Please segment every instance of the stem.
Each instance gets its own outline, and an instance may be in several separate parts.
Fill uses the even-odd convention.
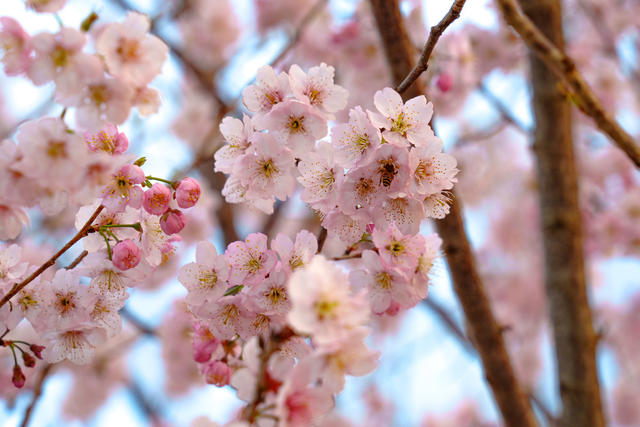
[[[99,226],[98,229],[99,231],[102,230],[106,231],[106,229],[113,228],[133,228],[137,231],[142,232],[142,230],[140,222],[136,222],[138,223],[130,224],[107,224]]]
[[[66,268],[65,266],[65,269],[70,270],[76,267],[88,254],[89,253],[85,250],[79,254]]]
[[[28,277],[21,282],[14,285],[0,300],[0,308],[6,303],[32,281],[47,269],[55,264],[56,260],[76,243],[87,235],[93,222],[104,208],[101,204],[83,226],[65,245],[48,260],[43,264]]]
[[[98,230],[98,232],[103,238],[104,239],[107,246],[108,255],[108,259],[111,260],[112,260],[112,251],[108,237],[107,237],[105,232],[101,230]]]
[[[167,184],[172,188],[175,183],[172,181],[171,181],[161,178],[150,176],[146,176],[146,179],[149,180],[153,180],[162,182]]]

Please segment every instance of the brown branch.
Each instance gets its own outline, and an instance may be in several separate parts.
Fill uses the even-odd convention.
[[[535,54],[572,89],[572,96],[577,107],[584,113],[592,118],[600,130],[611,138],[614,143],[634,162],[636,166],[640,168],[640,148],[633,139],[612,117],[604,108],[588,84],[578,71],[573,60],[557,47],[555,42],[548,39],[532,21],[523,14],[516,0],[496,0],[507,23],[511,25]]]
[[[104,207],[100,205],[83,226],[62,248],[30,275],[20,283],[16,283],[0,300],[0,308],[6,303],[32,281],[47,269],[55,264],[56,260],[77,242],[86,236],[93,222],[100,213]]]
[[[74,268],[88,255],[88,251],[84,250],[66,267],[65,268],[66,270],[70,270]]]
[[[436,222],[439,233],[443,240],[444,252],[447,258],[455,291],[460,301],[469,325],[469,330],[482,361],[486,378],[507,426],[521,427],[536,426],[535,418],[530,405],[518,383],[502,336],[502,330],[496,321],[475,264],[475,260],[463,225],[461,208],[454,194],[452,198],[450,213],[442,220]],[[397,0],[370,0],[389,66],[395,84],[401,83],[413,68],[412,59],[412,51],[399,9]],[[404,100],[422,94],[423,90],[418,80],[404,91]]]
[[[403,81],[397,86],[396,90],[399,92],[404,92],[412,83],[418,79],[420,75],[428,69],[428,63],[431,55],[440,37],[449,25],[459,17],[466,0],[455,0],[450,9],[447,13],[437,25],[431,27],[428,39],[421,53],[417,63]]]
[[[145,322],[138,318],[138,316],[129,310],[127,306],[124,306],[120,311],[121,316],[127,320],[130,323],[137,329],[145,335],[152,336],[156,336],[157,334],[154,328],[148,326]]]
[[[567,100],[559,84],[562,78],[551,70],[547,59],[538,52],[551,47],[552,55],[557,58],[565,58],[561,52],[564,47],[561,4],[559,0],[520,0],[528,18],[523,22],[519,12],[509,0],[499,0],[500,4],[509,20],[513,13],[517,13],[516,26],[525,22],[525,31],[533,35],[543,47],[532,46],[529,55],[533,93],[532,101],[536,127],[534,133],[534,152],[536,159],[544,249],[546,289],[554,338],[560,396],[562,400],[562,413],[560,417],[560,426],[600,427],[605,425],[599,387],[596,358],[597,339],[593,327],[586,286],[580,206],[578,198],[578,179],[574,156],[572,132],[571,105]]]
[[[33,391],[33,395],[31,401],[25,411],[23,419],[21,423],[21,427],[25,427],[28,426],[30,420],[34,410],[39,400],[42,395],[43,390],[43,386],[46,379],[51,372],[53,366],[52,364],[48,364],[40,371],[39,376],[35,384]]]

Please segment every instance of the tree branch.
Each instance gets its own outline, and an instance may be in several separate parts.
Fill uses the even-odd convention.
[[[29,276],[21,282],[14,285],[0,300],[0,307],[1,307],[44,271],[55,264],[56,260],[77,242],[86,236],[93,222],[104,208],[101,204],[83,226],[63,247]]]
[[[455,290],[468,320],[470,332],[474,339],[483,364],[485,374],[506,425],[517,427],[536,426],[535,418],[530,405],[518,383],[502,337],[502,332],[493,315],[491,307],[475,265],[473,254],[462,221],[461,208],[455,196],[452,199],[451,212],[442,220],[436,222],[438,231],[444,242],[444,249],[451,273]],[[397,0],[370,0],[389,66],[395,85],[403,81],[413,68],[412,59],[412,49],[407,36],[399,9]],[[405,99],[422,94],[423,90],[419,81],[414,81],[404,92]]]
[[[25,411],[23,419],[21,423],[21,427],[27,427],[28,425],[34,410],[39,400],[42,395],[44,382],[50,373],[53,367],[53,364],[47,364],[40,372],[39,376],[33,390],[33,395],[31,401]]]
[[[516,0],[496,0],[498,5],[501,10],[506,22],[514,28],[529,47],[538,57],[572,89],[572,96],[577,107],[584,113],[592,118],[600,130],[611,138],[616,145],[627,154],[637,167],[640,167],[640,148],[633,139],[612,117],[604,108],[588,84],[578,71],[573,60],[569,57],[551,40],[528,18],[523,14]]]
[[[533,145],[536,158],[544,249],[546,289],[554,338],[560,394],[563,408],[559,424],[563,426],[599,427],[605,425],[598,381],[596,358],[596,340],[586,288],[581,217],[578,196],[578,179],[574,157],[572,132],[571,107],[560,86],[562,76],[558,76],[549,67],[549,62],[539,52],[549,48],[553,58],[566,58],[560,51],[564,46],[561,5],[560,0],[521,0],[522,5],[530,20],[521,16],[510,0],[498,0],[507,16],[518,13],[518,24],[525,22],[525,31],[535,36],[536,43],[543,43],[542,47],[532,46],[529,54],[533,92],[532,103],[536,125]]]
[[[459,17],[466,0],[455,0],[448,12],[437,25],[431,27],[428,39],[421,53],[417,63],[403,81],[397,86],[396,90],[399,92],[404,92],[414,81],[418,79],[420,75],[428,69],[428,63],[431,55],[440,37],[449,25]]]

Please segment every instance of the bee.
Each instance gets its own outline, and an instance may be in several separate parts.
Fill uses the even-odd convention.
[[[380,174],[380,183],[385,187],[389,187],[391,184],[394,178],[398,173],[398,169],[393,159],[389,158],[390,159],[380,160],[379,163],[378,174]]]

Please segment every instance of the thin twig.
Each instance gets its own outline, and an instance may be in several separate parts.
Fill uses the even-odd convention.
[[[429,297],[422,302],[436,314],[450,332],[454,335],[467,351],[476,354],[476,350],[464,331],[457,323],[451,314],[437,301],[433,297]]]
[[[640,148],[633,139],[613,118],[605,109],[592,90],[577,69],[573,60],[556,46],[534,25],[530,19],[523,14],[516,0],[496,0],[507,23],[515,29],[524,41],[549,68],[568,84],[572,91],[571,95],[576,106],[584,113],[592,118],[600,130],[611,138],[614,143],[634,162],[636,166],[640,168]]]
[[[74,268],[88,255],[88,251],[84,250],[66,267],[65,268],[66,270],[70,270]]]
[[[33,395],[31,401],[25,411],[23,419],[21,423],[21,427],[25,427],[28,426],[30,420],[34,410],[38,402],[42,395],[44,382],[50,373],[53,367],[53,364],[48,364],[44,367],[43,367],[35,384],[33,391]]]
[[[480,93],[489,104],[494,107],[503,119],[512,125],[523,133],[527,135],[531,133],[531,130],[521,122],[512,113],[503,103],[483,82],[480,85],[478,89]]]
[[[47,269],[55,264],[56,260],[77,242],[86,236],[93,222],[104,208],[101,204],[83,226],[63,247],[29,276],[21,282],[14,285],[0,300],[0,308],[6,303],[32,281]]]
[[[397,86],[396,90],[399,92],[404,92],[421,74],[427,70],[430,57],[440,37],[449,25],[459,17],[466,0],[455,0],[447,14],[442,19],[439,23],[431,28],[428,39],[422,51],[417,63],[403,81]]]
[[[149,326],[143,321],[135,314],[129,310],[127,305],[120,310],[121,315],[141,332],[146,335],[153,336],[157,335],[155,329]]]

